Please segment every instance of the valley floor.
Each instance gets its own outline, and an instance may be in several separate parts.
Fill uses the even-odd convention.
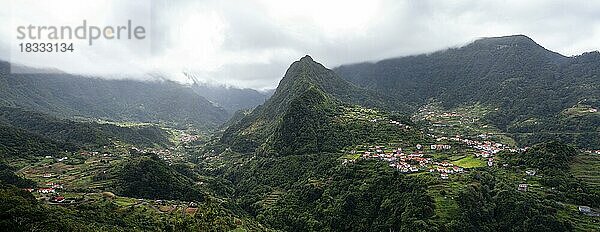
[[[115,195],[115,168],[129,161],[133,154],[153,153],[169,164],[186,163],[195,167],[197,185],[212,191],[217,188],[226,189],[213,196],[215,201],[229,201],[242,207],[247,212],[227,219],[240,231],[271,228],[286,229],[272,220],[274,213],[285,207],[301,183],[323,190],[332,181],[325,178],[292,171],[284,177],[268,177],[251,181],[236,179],[255,165],[276,166],[277,163],[260,163],[269,159],[235,154],[227,150],[223,153],[197,153],[204,150],[206,135],[187,131],[171,129],[170,134],[175,145],[171,147],[142,147],[116,142],[111,146],[65,154],[60,157],[44,156],[33,159],[12,159],[9,164],[17,168],[16,175],[35,181],[38,187],[27,190],[52,210],[58,207],[80,207],[87,204],[96,205],[111,204],[116,212],[137,212],[159,221],[164,220],[170,221],[202,214],[207,210],[201,202],[180,200],[148,199],[121,196]],[[363,166],[373,162],[385,164],[386,172],[395,172],[406,177],[410,181],[426,182],[423,194],[431,197],[434,210],[431,219],[435,225],[454,222],[463,215],[460,199],[474,182],[471,175],[478,173],[489,173],[513,190],[520,192],[526,198],[542,198],[557,194],[556,190],[545,185],[540,170],[532,167],[514,166],[506,158],[525,152],[530,148],[519,148],[513,139],[493,127],[483,122],[482,118],[489,109],[478,105],[448,111],[434,105],[426,105],[412,118],[420,126],[423,139],[414,142],[399,138],[384,142],[368,142],[348,147],[336,154],[330,154],[334,159],[322,158],[328,169],[349,168],[355,165]],[[558,200],[554,206],[557,210],[557,219],[572,222],[575,230],[582,231],[599,231],[600,218],[582,211],[582,204]],[[598,151],[580,151],[570,168],[574,176],[597,190],[600,183],[598,169],[600,162]],[[359,111],[346,115],[345,120],[361,120],[396,127],[399,131],[416,129],[404,123],[381,116],[377,111]],[[300,169],[310,170],[310,156],[298,156],[298,160],[291,161],[280,168],[291,171],[294,165],[309,165]],[[261,191],[245,185],[253,185],[265,182]],[[209,179],[220,179],[205,183]]]

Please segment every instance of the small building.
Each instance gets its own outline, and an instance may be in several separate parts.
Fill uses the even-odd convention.
[[[530,176],[535,176],[536,175],[536,171],[534,170],[526,170],[525,173]]]
[[[441,173],[441,178],[445,180],[445,179],[449,179],[447,178],[449,177],[447,173]]]
[[[50,201],[56,203],[63,203],[65,200],[66,199],[62,196],[55,196],[51,198]]]
[[[445,161],[443,162],[439,165],[446,167],[450,167],[455,166],[451,163],[449,163]]]
[[[114,193],[110,192],[102,192],[102,196],[106,198],[112,199],[116,198],[116,195]]]
[[[39,190],[38,188],[38,193],[48,194],[49,193],[55,193],[55,189],[51,188],[40,188]]]
[[[518,190],[521,191],[527,191],[528,189],[528,185],[526,184],[519,184],[518,186]]]
[[[600,212],[594,211],[591,207],[587,206],[578,206],[578,208],[579,212],[588,216],[594,217],[598,217],[600,216]]]
[[[587,206],[578,206],[578,208],[579,212],[584,213],[588,213],[592,212],[591,207]]]

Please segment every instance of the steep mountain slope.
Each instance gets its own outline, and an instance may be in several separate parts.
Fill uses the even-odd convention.
[[[415,109],[433,99],[450,108],[465,104],[482,103],[495,110],[486,115],[489,121],[505,131],[519,133],[524,141],[537,142],[542,138],[534,139],[522,133],[540,132],[541,128],[546,135],[564,132],[571,133],[592,133],[597,135],[600,130],[598,126],[599,119],[597,114],[587,114],[576,117],[565,116],[562,112],[571,108],[587,108],[591,110],[600,108],[600,53],[594,52],[574,57],[567,57],[545,49],[526,36],[511,36],[481,39],[463,47],[450,49],[430,54],[389,59],[374,63],[366,63],[342,66],[334,69],[340,76],[358,85],[372,90],[389,93],[396,99],[404,101]],[[587,138],[590,134],[585,134],[581,138]],[[585,142],[569,141],[581,144]]]
[[[213,105],[207,100],[195,93],[191,89],[172,82],[145,82],[129,80],[107,80],[83,77],[66,74],[10,74],[9,69],[9,64],[5,62],[0,62],[0,105],[15,107],[38,111],[64,117],[72,117],[76,116],[100,118],[119,121],[162,122],[181,125],[192,124],[199,127],[214,126],[224,122],[228,116],[227,112],[220,108]]]
[[[235,150],[245,152],[251,152],[262,145],[265,150],[273,150],[278,153],[285,154],[303,152],[320,152],[334,150],[345,143],[338,141],[336,145],[331,139],[335,139],[339,129],[337,124],[333,122],[335,116],[343,113],[343,106],[354,104],[371,107],[386,107],[390,108],[392,104],[386,104],[383,98],[375,93],[355,86],[337,76],[334,72],[315,62],[310,56],[306,56],[292,64],[281,81],[273,96],[264,104],[258,107],[251,113],[229,127],[221,138],[221,143],[228,145]]]

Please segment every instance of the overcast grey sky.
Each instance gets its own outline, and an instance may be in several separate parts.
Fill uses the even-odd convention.
[[[521,34],[527,35],[546,48],[569,56],[600,49],[600,1],[553,1],[529,0],[485,1],[479,0],[445,1],[416,0],[412,1],[386,0],[353,1],[349,0],[309,0],[295,1],[273,0],[241,1],[214,0],[202,1],[151,1],[152,23],[151,33],[152,54],[133,52],[129,49],[119,49],[116,54],[93,54],[93,59],[89,53],[73,55],[63,61],[53,59],[59,68],[71,72],[95,72],[94,65],[105,68],[107,63],[116,70],[131,69],[159,71],[176,80],[183,80],[182,71],[191,72],[202,79],[251,88],[274,88],[290,63],[309,53],[315,60],[331,68],[342,64],[369,61],[434,51],[453,46],[459,46],[481,37]],[[62,17],[75,21],[112,14],[121,16],[130,15],[134,18],[146,13],[139,6],[128,1],[92,0],[87,2],[110,5],[105,11],[97,11],[89,4],[76,6],[72,4],[61,5],[60,1],[51,1],[59,14],[51,16],[47,14],[36,14],[34,9],[48,6],[14,0],[12,7],[3,7],[10,4],[12,0],[0,0],[0,59],[9,60],[9,52],[14,43],[14,21],[24,22],[28,20],[49,21]],[[94,16],[90,12],[102,12]],[[122,60],[135,61],[128,64]]]

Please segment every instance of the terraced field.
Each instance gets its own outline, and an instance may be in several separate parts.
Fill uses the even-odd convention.
[[[458,205],[455,199],[456,195],[455,191],[461,188],[454,182],[452,183],[443,183],[435,185],[430,186],[428,190],[429,194],[434,198],[435,204],[435,214],[442,219],[446,220],[450,220],[458,214]]]
[[[281,191],[273,191],[273,192],[266,196],[264,200],[263,201],[263,205],[267,207],[274,205],[277,200],[285,193]]]
[[[581,180],[596,188],[600,188],[600,155],[590,154],[583,154],[576,157],[572,165],[571,166],[571,170],[576,177]]]

